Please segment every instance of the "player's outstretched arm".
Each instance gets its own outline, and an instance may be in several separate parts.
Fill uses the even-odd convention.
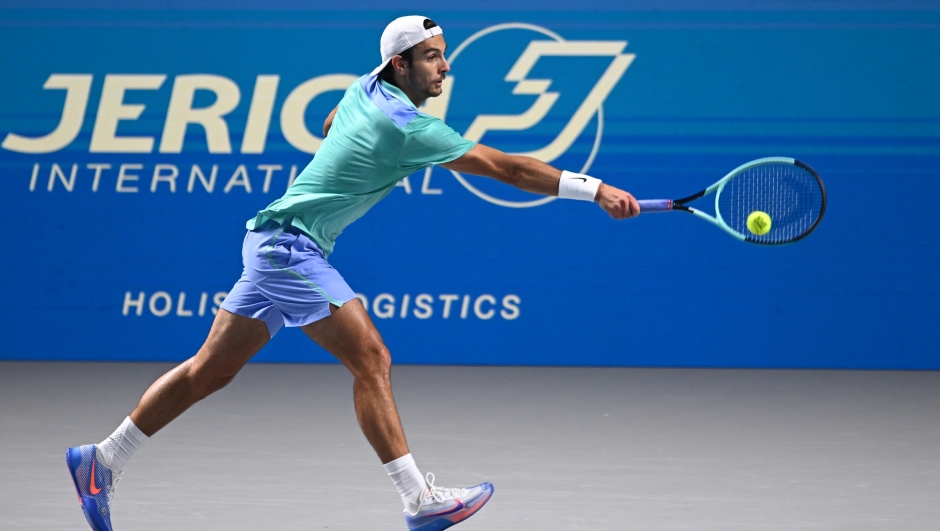
[[[562,171],[531,157],[509,155],[493,148],[478,143],[461,157],[441,166],[458,172],[490,177],[529,192],[558,197],[560,184],[567,187],[577,187],[587,177],[576,174],[569,174],[565,176],[571,183],[562,183]],[[624,219],[636,216],[640,211],[635,198],[629,193],[601,182],[592,199],[614,219]],[[563,198],[568,194],[562,193]]]

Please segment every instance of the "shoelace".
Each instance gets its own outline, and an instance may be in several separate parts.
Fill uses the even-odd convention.
[[[106,458],[100,461],[100,462],[111,470],[112,476],[111,485],[108,486],[106,492],[108,505],[110,506],[117,486],[123,474],[123,470],[120,472],[114,472],[111,466],[114,458],[114,454],[109,455],[110,459],[107,459],[108,456],[102,456]],[[108,436],[108,440],[113,441],[117,444],[121,442],[112,436]],[[94,458],[97,459],[97,452]]]
[[[123,471],[119,473],[114,473],[112,470],[112,478],[111,485],[107,487],[107,492],[106,490],[108,506],[110,506],[112,502],[116,488],[123,474]]]
[[[462,496],[464,489],[460,488],[450,488],[438,487],[434,485],[435,475],[429,471],[425,478],[428,489],[427,495],[439,503],[443,502],[448,498],[452,498]]]

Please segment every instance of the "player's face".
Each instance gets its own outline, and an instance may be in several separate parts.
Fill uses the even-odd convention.
[[[415,47],[410,68],[406,68],[406,80],[412,92],[424,99],[439,96],[442,91],[442,85],[450,66],[444,58],[444,53],[446,49],[446,43],[442,35],[437,35],[422,42]]]

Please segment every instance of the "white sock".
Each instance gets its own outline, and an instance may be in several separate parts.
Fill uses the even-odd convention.
[[[135,452],[148,437],[141,432],[128,416],[121,425],[107,438],[97,445],[96,455],[98,460],[113,472],[119,474]]]
[[[415,462],[411,454],[409,453],[384,465],[385,470],[394,483],[399,492],[406,509],[413,512],[418,508],[419,502],[419,498],[426,488],[426,483]]]

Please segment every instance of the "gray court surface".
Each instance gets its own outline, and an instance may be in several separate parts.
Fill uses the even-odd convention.
[[[396,396],[412,450],[422,470],[435,472],[439,485],[454,486],[493,481],[497,490],[486,508],[454,530],[758,530],[762,529],[927,530],[940,528],[940,373],[892,372],[442,367],[396,366],[393,375]],[[128,466],[112,511],[115,530],[406,530],[397,494],[358,428],[351,401],[351,378],[340,365],[249,365],[230,386],[196,406],[145,444]],[[66,447],[100,441],[123,419],[149,384],[171,366],[163,364],[1,363],[0,371],[0,530],[87,530],[63,461]]]

